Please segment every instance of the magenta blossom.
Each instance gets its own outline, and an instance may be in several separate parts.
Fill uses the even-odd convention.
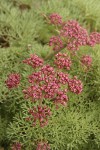
[[[64,106],[66,106],[68,101],[68,96],[65,94],[68,92],[66,88],[65,90],[60,91],[60,89],[57,93],[57,95],[55,99],[54,100],[55,105],[58,106],[58,104],[60,104]]]
[[[38,144],[36,150],[50,150],[50,144],[49,146],[48,142],[43,142],[42,141],[38,142]]]
[[[48,117],[52,115],[51,114],[50,108],[49,108],[46,106],[36,106],[38,107],[33,107],[33,108],[29,110],[29,112],[31,115],[31,120],[33,120],[33,126],[35,126],[37,121],[39,121],[40,126],[43,127],[47,125],[48,123]]]
[[[33,84],[37,83],[36,84],[41,82],[42,80],[43,82],[43,79],[41,71],[37,72],[35,72],[31,74],[28,78],[28,81],[31,83],[35,83]]]
[[[88,55],[84,55],[81,57],[81,61],[85,66],[90,67],[92,63],[92,57]]]
[[[5,81],[6,85],[9,89],[11,89],[18,86],[20,82],[20,75],[16,73],[11,73],[13,74],[9,74],[8,79]]]
[[[58,72],[57,75],[59,83],[63,84],[67,84],[69,80],[69,75],[62,72]]]
[[[25,63],[33,67],[34,68],[41,67],[43,64],[43,59],[34,54],[32,54],[31,53],[30,58],[28,58],[25,60],[23,60],[23,63]]]
[[[85,28],[84,30],[84,28],[80,26],[78,22],[74,20],[70,20],[62,27],[60,35],[65,38],[66,38],[67,44],[67,49],[73,51],[79,50],[79,47],[82,46],[87,45],[88,38],[88,34],[86,30]]]
[[[92,32],[89,37],[88,45],[93,46],[97,45],[95,44],[100,44],[100,33],[96,32]]]
[[[21,150],[21,146],[22,147],[20,143],[18,142],[17,142],[12,145],[11,150]]]
[[[69,80],[68,84],[70,91],[74,93],[79,94],[81,93],[83,89],[83,85],[80,79],[79,81],[75,75],[74,78]]]
[[[23,92],[25,96],[26,99],[31,98],[31,99],[33,102],[37,100],[41,99],[42,95],[42,90],[40,86],[38,85],[33,85],[29,87],[28,88],[23,90]]]
[[[49,45],[50,46],[52,46],[54,51],[58,51],[62,49],[64,47],[63,42],[59,36],[53,36],[50,38]]]
[[[55,63],[59,69],[65,69],[70,70],[72,63],[72,62],[69,56],[66,55],[68,54],[62,53],[59,52],[55,57]]]
[[[55,13],[51,14],[49,17],[51,25],[52,24],[57,25],[61,25],[62,23],[62,18],[59,14]]]
[[[58,91],[60,87],[58,83],[59,82],[53,81],[51,82],[47,82],[49,83],[45,84],[43,88],[44,88],[44,96],[45,98],[49,98],[50,99],[54,97]]]

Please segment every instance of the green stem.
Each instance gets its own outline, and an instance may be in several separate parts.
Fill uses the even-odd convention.
[[[65,44],[64,47],[58,51],[56,51],[52,53],[49,55],[47,55],[47,58],[46,56],[45,60],[52,59],[52,57],[53,57],[58,53],[63,50],[66,46]]]

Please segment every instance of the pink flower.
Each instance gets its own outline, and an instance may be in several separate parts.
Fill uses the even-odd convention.
[[[41,71],[33,73],[28,77],[28,81],[31,83],[40,83],[43,79]]]
[[[56,81],[52,81],[47,83],[43,86],[44,94],[44,98],[50,98],[50,99],[54,97],[58,91],[58,90],[60,87],[57,81],[56,79]]]
[[[60,35],[63,37],[65,37],[67,41],[67,49],[70,50],[74,51],[79,50],[79,47],[82,46],[87,45],[88,38],[88,34],[86,30],[85,28],[84,30],[84,28],[80,26],[78,22],[74,20],[69,20],[62,28]]]
[[[85,66],[90,67],[92,63],[92,59],[91,56],[87,55],[83,55],[81,58],[81,61]]]
[[[54,68],[49,65],[44,65],[46,66],[43,66],[40,70],[42,74],[43,80],[44,82],[48,83],[54,81],[56,81],[55,72]]]
[[[76,78],[78,77],[74,76],[74,78],[69,80],[68,84],[70,91],[74,93],[79,94],[81,93],[83,89],[83,85],[81,81]]]
[[[57,67],[61,69],[65,69],[70,70],[70,68],[72,64],[70,57],[68,56],[64,53],[58,53],[55,57],[55,62],[54,62],[57,66]]]
[[[77,41],[78,40],[72,40],[74,41],[69,41],[67,44],[67,49],[70,50],[75,51],[79,50],[79,45]]]
[[[33,84],[37,84],[42,83],[43,84],[45,82],[48,82],[56,80],[54,76],[55,76],[55,73],[54,68],[49,65],[46,65],[42,67],[39,71],[32,74],[28,77],[29,82]],[[44,82],[42,82],[43,80]]]
[[[58,72],[57,75],[59,83],[63,84],[67,84],[69,80],[69,75],[62,72]]]
[[[66,106],[68,101],[68,96],[65,94],[68,92],[67,89],[66,90],[62,90],[61,92],[60,89],[57,93],[57,95],[55,99],[54,98],[54,103],[55,103],[57,107],[59,103],[60,104],[64,106]]]
[[[62,23],[62,18],[59,14],[55,13],[51,14],[49,17],[51,25],[52,24],[57,25],[61,25]]]
[[[93,46],[97,45],[95,44],[100,44],[100,33],[96,32],[92,32],[89,37],[88,45]]]
[[[23,91],[24,94],[26,99],[31,98],[31,99],[33,102],[37,100],[40,100],[42,96],[42,90],[40,86],[38,85],[33,85],[24,90]]]
[[[56,74],[55,73],[54,68],[49,65],[46,65],[42,67],[40,71],[46,76],[47,74],[47,76],[52,75]]]
[[[18,142],[17,142],[13,144],[11,148],[13,150],[21,150],[21,146],[22,147],[20,143]]]
[[[50,46],[52,46],[54,51],[58,51],[64,47],[62,46],[64,46],[62,41],[60,37],[58,36],[53,36],[50,38],[49,45]]]
[[[48,142],[42,142],[42,141],[38,143],[37,148],[36,150],[50,150],[50,144],[49,146]]]
[[[28,57],[26,60],[23,60],[23,63],[25,63],[33,67],[34,68],[41,67],[43,64],[43,59],[38,57],[38,56],[34,54],[35,55],[31,54],[29,59]]]
[[[33,108],[29,110],[29,112],[31,115],[31,120],[33,120],[33,126],[35,126],[37,121],[39,121],[41,127],[43,127],[47,125],[48,123],[48,117],[52,115],[51,114],[50,108],[49,108],[46,106],[36,106],[38,107],[33,107]]]
[[[7,87],[10,89],[18,86],[20,82],[20,75],[16,73],[13,73],[9,75],[7,80],[5,82]]]

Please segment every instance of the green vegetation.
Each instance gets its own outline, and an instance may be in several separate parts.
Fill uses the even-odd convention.
[[[45,15],[55,12],[60,14],[64,20],[71,20],[75,19],[84,27],[90,32],[95,31],[100,32],[100,0],[0,0],[0,146],[5,148],[5,150],[11,150],[11,144],[16,141],[21,142],[24,146],[24,150],[35,150],[36,148],[35,142],[39,139],[43,139],[47,140],[50,144],[51,150],[99,150],[100,148],[100,94],[100,45],[96,45],[94,48],[88,47],[83,47],[80,49],[81,53],[91,54],[93,61],[92,67],[88,73],[84,74],[81,67],[80,69],[76,62],[73,69],[70,71],[73,76],[76,75],[80,77],[84,84],[84,89],[81,95],[75,96],[72,94],[69,95],[68,109],[62,107],[56,111],[52,107],[53,115],[49,121],[49,125],[43,128],[35,127],[30,127],[30,124],[24,120],[26,113],[27,107],[31,105],[30,103],[25,100],[22,92],[23,88],[27,86],[27,76],[32,73],[32,69],[26,65],[22,63],[22,61],[34,53],[43,58],[45,58],[51,50],[48,44],[50,37],[55,34],[53,26],[51,26],[46,22]],[[8,75],[14,72],[20,73],[22,77],[21,81],[22,85],[15,89],[11,90],[7,89],[5,85],[5,81]],[[50,64],[52,62],[49,60]]]

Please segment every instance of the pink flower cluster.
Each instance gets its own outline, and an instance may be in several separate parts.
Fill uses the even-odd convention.
[[[55,51],[59,51],[60,50],[66,46],[68,50],[70,50],[74,52],[77,52],[75,51],[79,50],[80,46],[84,46],[87,45],[91,46],[95,46],[95,44],[100,44],[100,33],[96,32],[93,32],[89,35],[86,29],[81,26],[76,20],[69,20],[64,22],[63,23],[62,18],[63,17],[59,16],[59,14],[54,13],[49,16],[49,21],[50,19],[51,24],[58,25],[60,25],[58,29],[60,34],[59,34],[56,36],[51,37],[49,44],[49,46],[53,46],[53,50]]]
[[[38,57],[38,56],[34,54],[33,56],[33,54],[29,56],[31,57],[29,58],[28,58],[25,60],[23,60],[23,63],[25,63],[33,67],[34,68],[41,67],[43,64],[43,59]]]
[[[39,121],[41,127],[43,127],[47,125],[48,123],[48,116],[51,116],[51,113],[50,108],[49,108],[46,106],[36,106],[38,107],[33,107],[33,108],[29,110],[29,113],[32,115],[30,117],[33,122],[33,126],[35,126],[37,121]]]
[[[72,64],[70,57],[65,54],[66,53],[61,53],[59,52],[55,57],[55,64],[56,64],[58,68],[62,69],[66,68],[64,69],[70,70],[70,68]]]
[[[89,37],[89,40],[88,45],[93,46],[97,45],[95,44],[100,44],[100,33],[96,32],[92,32]]]
[[[60,37],[58,36],[53,36],[50,38],[49,45],[50,46],[52,46],[54,51],[58,51],[62,49],[64,45],[63,44],[63,43]]]
[[[52,24],[57,25],[61,25],[62,23],[62,18],[59,14],[55,13],[51,14],[49,17],[51,25]]]
[[[62,27],[60,35],[63,37],[67,38],[67,49],[70,50],[74,51],[79,50],[79,47],[87,44],[88,38],[88,34],[86,30],[85,28],[84,30],[84,28],[80,26],[78,22],[74,20],[70,20]]]
[[[43,65],[45,66],[41,67],[39,71],[34,73],[28,77],[29,83],[33,84],[27,88],[23,90],[26,100],[27,99],[31,98],[31,101],[35,102],[36,100],[41,101],[42,98],[47,99],[55,99],[59,92],[62,88],[62,85],[66,85],[64,84],[71,86],[71,83],[72,79],[69,79],[69,75],[65,73],[61,72],[55,72],[54,68],[49,65]],[[65,69],[69,70],[71,65],[71,61],[69,57],[65,54],[63,53],[59,53],[56,55],[56,59],[55,62],[58,66],[60,68],[67,68]],[[61,103],[61,104],[65,102],[65,99],[62,99],[63,96],[61,96],[61,101],[58,102]],[[79,92],[74,92],[77,94],[81,93],[81,91]],[[70,86],[70,88],[72,92],[72,88]],[[65,98],[65,93],[64,96]],[[78,83],[78,80],[77,81]],[[60,95],[59,96],[60,98]],[[66,96],[67,98],[67,95]]]
[[[68,96],[66,94],[68,90],[67,89],[60,91],[60,89],[57,93],[57,95],[55,99],[54,100],[55,105],[58,106],[58,104],[60,104],[64,106],[66,106],[68,101]]]
[[[43,79],[41,71],[37,72],[31,73],[33,74],[28,77],[28,81],[31,83],[37,83],[43,81]]]
[[[55,73],[54,68],[49,65],[45,65],[47,66],[44,66],[40,69],[41,70],[35,73],[37,74],[33,73],[33,74],[29,76],[29,81],[32,85],[28,87],[29,88],[23,90],[23,92],[25,96],[26,100],[27,99],[31,98],[31,101],[35,102],[36,100],[41,101],[42,98],[48,99],[52,100],[51,99],[55,98],[61,88],[63,84],[68,84],[69,79],[68,74],[66,74],[62,72]],[[64,101],[62,99],[61,99],[61,101]],[[62,105],[63,102],[62,102],[61,102]],[[36,75],[38,76],[35,76]]]
[[[23,92],[25,96],[26,99],[31,98],[31,99],[33,102],[37,100],[41,99],[42,95],[42,90],[40,86],[38,85],[32,85],[26,89],[23,90]]]
[[[68,84],[70,91],[74,92],[72,93],[80,94],[81,93],[83,89],[83,85],[81,81],[76,78],[78,77],[74,76],[74,78],[69,80]]]
[[[37,119],[39,122],[41,127],[45,126],[48,122],[48,118],[50,115],[51,114],[50,109],[45,106],[40,105],[43,103],[45,103],[45,100],[48,100],[54,103],[57,108],[59,104],[66,106],[68,101],[68,99],[67,92],[68,92],[67,88],[70,88],[68,89],[76,94],[80,94],[82,91],[82,85],[81,81],[74,77],[74,79],[70,79],[68,74],[66,73],[61,72],[57,72],[54,68],[49,65],[45,65],[38,69],[38,72],[33,72],[28,78],[29,83],[31,84],[28,88],[23,90],[23,92],[25,96],[26,99],[30,99],[32,102],[36,102],[40,104],[39,105],[29,110],[29,114],[30,113],[32,118],[26,118],[28,121],[33,120],[33,125],[36,125]],[[56,65],[60,68],[65,68],[68,70],[69,70],[71,65],[71,61],[69,57],[65,54],[63,53],[59,53],[56,55],[56,59],[55,61]]]
[[[51,74],[51,76],[55,74],[54,68],[49,65],[46,65],[42,67],[41,70],[41,71],[45,77],[48,76],[50,76]]]
[[[54,96],[55,98],[55,96],[58,91],[60,87],[58,83],[54,81],[50,82],[49,82],[45,85],[44,85],[43,89],[44,87],[44,91],[45,93],[44,98],[48,99],[52,99]]]
[[[11,148],[13,150],[21,150],[22,147],[20,143],[18,142],[17,142],[13,144]]]
[[[48,142],[42,142],[42,141],[38,143],[37,148],[36,150],[50,150],[50,144],[49,146]]]
[[[57,75],[57,76],[59,83],[63,84],[64,85],[68,83],[69,79],[69,75],[62,72],[58,72]]]
[[[84,55],[81,57],[81,61],[85,66],[90,67],[92,63],[92,57],[88,55]]]
[[[8,79],[5,81],[6,85],[9,89],[11,89],[18,86],[20,82],[20,75],[16,73],[11,73],[13,74],[9,74]]]
[[[41,82],[43,83],[43,81],[47,83],[50,81],[54,80],[54,75],[55,73],[54,68],[49,65],[44,65],[40,70],[40,71],[32,73],[33,74],[28,77],[29,82],[33,84],[37,84]]]

